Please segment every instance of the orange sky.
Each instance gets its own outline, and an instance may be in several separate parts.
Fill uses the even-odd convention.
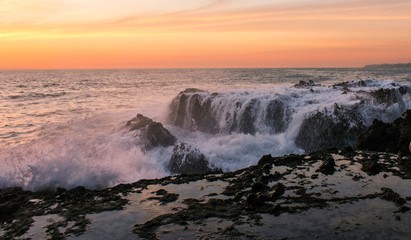
[[[148,0],[26,0],[22,1],[10,0],[1,0],[0,5],[0,69],[110,68],[239,67],[355,67],[371,63],[386,63],[411,62],[411,0],[283,0]]]

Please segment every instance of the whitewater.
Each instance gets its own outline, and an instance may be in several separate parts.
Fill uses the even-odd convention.
[[[276,156],[313,151],[326,147],[355,146],[355,137],[376,119],[388,122],[400,117],[403,111],[411,108],[411,93],[410,89],[411,71],[401,71],[349,69],[141,69],[137,70],[71,70],[39,71],[0,71],[0,79],[2,86],[0,93],[0,188],[17,187],[36,191],[61,187],[72,188],[79,186],[96,189],[147,179],[158,178],[169,175],[168,163],[173,152],[173,146],[145,150],[138,146],[138,135],[126,127],[126,123],[139,113],[163,124],[180,142],[189,143],[205,155],[211,167],[225,171],[231,171],[256,164],[262,155],[269,154]]]

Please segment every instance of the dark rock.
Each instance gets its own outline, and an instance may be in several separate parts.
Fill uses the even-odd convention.
[[[246,204],[249,206],[254,206],[256,203],[257,195],[258,194],[252,193],[248,195],[246,199]]]
[[[225,99],[216,93],[211,94],[207,92],[197,90],[189,91],[185,90],[177,95],[173,100],[170,107],[170,112],[168,119],[170,123],[182,128],[193,131],[200,131],[213,134],[219,132],[228,133],[232,132],[254,134],[260,130],[256,124],[262,115],[261,122],[273,133],[285,132],[291,119],[292,112],[287,104],[288,98],[285,96],[277,96],[266,105],[263,105],[260,98],[247,98],[233,99],[231,98]],[[224,124],[220,125],[223,120]]]
[[[288,99],[283,100],[277,99],[275,99],[270,102],[267,107],[266,112],[265,120],[265,124],[271,128],[271,132],[274,133],[278,133],[283,132],[287,129],[292,117],[291,116],[292,112],[288,105],[284,102]]]
[[[153,121],[153,120],[141,114],[137,114],[137,116],[127,122],[127,127],[129,127],[130,131],[139,130],[142,128],[146,127],[154,122]]]
[[[404,112],[402,118],[397,119],[392,123],[385,123],[378,120],[374,120],[371,126],[363,133],[359,136],[358,141],[358,148],[365,150],[387,152],[397,153],[399,152],[405,155],[409,155],[409,146],[411,139],[411,110],[406,110],[408,111]]]
[[[291,154],[280,158],[275,158],[277,159],[273,160],[274,165],[279,166],[283,166],[294,167],[300,164],[301,164],[304,159],[304,157],[300,155]]]
[[[182,128],[187,129],[193,131],[200,131],[210,133],[216,133],[220,130],[216,120],[215,115],[211,106],[212,100],[218,95],[209,94],[207,92],[197,89],[186,89],[178,94],[173,100],[170,107],[172,109],[168,118],[171,123]]]
[[[272,188],[272,191],[270,193],[270,197],[269,195],[270,200],[274,201],[278,199],[278,198],[284,194],[285,190],[285,186],[281,183],[279,183],[275,184]]]
[[[333,158],[331,157],[326,158],[328,159],[323,160],[322,164],[317,171],[328,175],[332,175],[335,171],[335,162]]]
[[[375,175],[379,173],[382,169],[382,168],[378,162],[378,155],[374,155],[369,159],[363,159],[361,162],[362,166],[361,170],[365,172],[370,175]]]
[[[375,91],[373,91],[369,93],[375,100],[378,104],[383,104],[387,106],[390,106],[396,103],[401,100],[397,97],[397,95],[396,93],[400,90],[394,88],[388,89],[387,89],[382,88]]]
[[[180,174],[202,174],[207,173],[212,171],[212,169],[208,167],[208,161],[204,155],[196,148],[184,143],[179,143],[174,147],[173,154],[169,162],[169,166],[170,172]]]
[[[138,113],[137,116],[131,120],[127,122],[127,127],[132,131],[139,131],[138,135],[139,139],[139,143],[143,145],[142,146],[144,150],[150,150],[156,147],[161,146],[165,147],[172,146],[176,142],[176,138],[165,128],[164,128],[162,124],[154,121]]]
[[[253,134],[257,131],[256,130],[254,123],[256,122],[257,118],[256,109],[258,109],[257,105],[259,104],[258,100],[257,99],[253,99],[246,103],[244,108],[245,108],[242,115],[240,115],[240,121],[238,122],[238,126],[237,124],[233,124],[231,128],[232,128],[232,130],[236,132]]]
[[[382,193],[380,195],[381,198],[385,200],[391,201],[397,204],[398,205],[402,205],[406,203],[406,200],[403,198],[397,193],[392,190],[393,189],[387,188],[382,188]]]
[[[262,156],[258,162],[258,165],[263,166],[265,166],[267,164],[272,165],[274,158],[270,155],[272,154],[270,154]]]
[[[333,148],[342,148],[348,146],[355,146],[357,138],[366,128],[359,112],[359,106],[349,107],[340,106],[335,104],[331,114],[329,114],[322,112],[318,112],[304,119],[295,140],[296,145],[307,152],[311,152]]]
[[[309,80],[308,82],[302,80],[300,81],[299,82],[299,83],[294,85],[294,87],[299,88],[304,88],[316,86],[321,86],[318,84],[314,83],[314,81],[313,80]]]
[[[179,194],[172,193],[168,193],[166,190],[162,189],[159,190],[154,193],[159,197],[152,197],[147,199],[150,200],[157,200],[164,204],[171,202],[173,202],[177,200],[179,196]]]
[[[256,182],[252,184],[251,189],[252,192],[260,192],[268,188],[267,185],[266,185],[261,182]]]

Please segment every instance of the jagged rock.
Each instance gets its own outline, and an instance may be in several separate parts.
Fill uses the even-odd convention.
[[[361,162],[362,166],[361,170],[365,172],[370,175],[374,175],[378,174],[381,170],[382,168],[378,162],[378,155],[374,155],[369,159],[363,159]]]
[[[392,190],[393,189],[387,188],[382,188],[381,198],[386,200],[391,201],[399,205],[402,205],[406,203],[406,200],[400,196],[401,195],[397,193]]]
[[[309,80],[308,82],[302,80],[300,81],[299,82],[299,83],[294,85],[294,87],[301,88],[310,87],[317,86],[321,86],[318,84],[314,83],[314,81],[313,80]]]
[[[331,157],[326,158],[328,159],[323,160],[323,162],[322,164],[317,171],[325,174],[330,175],[334,173],[335,171],[335,162],[333,158]]]
[[[392,123],[385,123],[378,120],[374,120],[371,126],[363,133],[359,136],[358,141],[358,147],[359,149],[375,151],[388,152],[396,153],[401,152],[402,154],[409,155],[409,145],[411,138],[411,110],[407,110],[407,111],[403,113],[402,118],[397,119]]]
[[[149,150],[154,148],[160,146],[166,147],[171,146],[176,142],[176,139],[161,123],[153,121],[152,119],[146,117],[141,114],[137,114],[137,116],[131,120],[127,122],[127,127],[129,127],[130,131],[139,131],[139,142],[142,146],[144,150]]]
[[[171,173],[182,174],[202,174],[207,173],[212,171],[212,169],[208,167],[208,161],[204,155],[196,148],[184,143],[180,143],[174,146],[173,154],[169,162],[169,169]]]
[[[304,119],[295,140],[296,145],[307,152],[311,152],[333,148],[342,148],[348,146],[355,146],[357,138],[366,128],[359,112],[358,106],[350,107],[346,107],[335,104],[331,113],[318,112]]]
[[[153,120],[149,118],[144,116],[144,115],[138,113],[137,116],[127,122],[127,127],[129,127],[130,131],[136,130],[140,130],[140,129],[148,126],[148,125],[153,123]]]
[[[280,196],[284,194],[285,190],[285,188],[284,184],[280,183],[275,184],[272,188],[272,191],[270,193],[270,199],[273,201],[277,200]]]

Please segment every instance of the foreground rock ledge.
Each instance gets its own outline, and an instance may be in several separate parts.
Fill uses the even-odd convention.
[[[370,152],[347,149],[343,151],[331,151],[319,152],[308,155],[291,155],[275,158],[268,155],[261,158],[257,165],[234,172],[221,174],[171,176],[161,179],[145,180],[101,190],[89,190],[79,187],[71,190],[59,189],[55,191],[35,192],[24,191],[17,188],[0,190],[0,239],[53,238],[121,239],[134,238],[151,239],[174,238],[191,239],[195,238],[210,239],[334,239],[366,238],[371,239],[409,239],[411,232],[409,225],[411,221],[410,158],[388,153]]]

